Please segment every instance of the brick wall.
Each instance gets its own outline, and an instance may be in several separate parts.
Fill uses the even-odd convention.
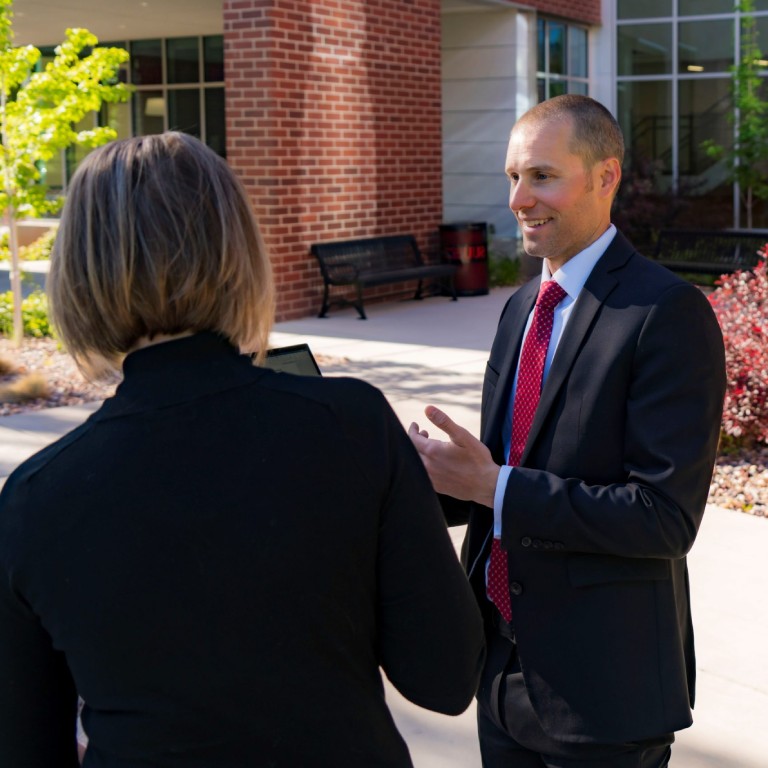
[[[278,320],[314,314],[319,308],[320,274],[309,247],[312,242],[394,233],[414,233],[427,253],[435,249],[442,214],[440,0],[223,0],[228,161],[247,186],[272,258],[278,289]],[[378,291],[391,296],[391,287]]]
[[[521,4],[537,10],[543,14],[557,16],[591,25],[601,25],[601,0],[522,0]]]

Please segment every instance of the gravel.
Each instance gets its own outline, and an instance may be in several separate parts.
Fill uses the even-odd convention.
[[[0,339],[0,417],[22,412],[101,400],[114,394],[115,384],[90,382],[83,377],[68,354],[53,339],[25,339],[21,348],[17,348],[7,339]],[[718,456],[709,496],[709,503],[728,509],[741,511],[757,516],[768,517],[768,445],[762,449]],[[33,373],[42,374],[47,382],[47,395],[24,402],[5,402],[1,390],[24,375]],[[13,371],[9,374],[1,375],[3,361]]]
[[[0,387],[19,381],[23,377],[30,374],[41,374],[47,383],[48,392],[46,396],[22,402],[4,402],[0,394],[0,417],[33,410],[69,405],[76,405],[92,401],[99,401],[114,394],[115,384],[110,384],[90,382],[84,378],[70,356],[62,350],[55,340],[48,338],[42,339],[25,339],[22,345],[19,349],[9,339],[0,339],[0,365],[5,363],[13,369],[11,374],[0,377]]]

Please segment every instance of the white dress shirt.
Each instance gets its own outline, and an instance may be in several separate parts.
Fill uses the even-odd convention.
[[[613,239],[617,230],[612,223],[604,234],[582,251],[570,259],[551,276],[547,262],[543,260],[541,282],[553,279],[566,291],[567,295],[555,308],[552,334],[545,361],[543,377],[546,379],[559,343],[576,301],[593,268]],[[514,468],[508,465],[503,465],[499,473],[494,498],[494,537],[499,538],[501,534],[501,510],[508,479]],[[509,455],[512,427],[512,412],[519,371],[519,358],[514,379],[507,414],[502,427],[502,437],[505,457]],[[530,313],[524,333],[523,342],[531,325],[533,312]]]

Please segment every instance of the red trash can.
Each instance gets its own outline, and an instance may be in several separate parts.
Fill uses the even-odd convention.
[[[443,260],[449,263],[457,264],[459,268],[454,277],[454,285],[458,296],[486,295],[489,291],[488,248],[487,243],[487,223],[482,223],[461,223],[440,225],[440,247]]]

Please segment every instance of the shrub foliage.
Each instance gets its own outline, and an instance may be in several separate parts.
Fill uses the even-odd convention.
[[[56,228],[51,228],[49,231],[43,234],[33,242],[26,246],[19,247],[19,257],[20,261],[41,261],[50,259],[51,252],[56,234]],[[11,261],[11,256],[9,245],[9,238],[7,232],[3,232],[0,236],[0,261]]]
[[[24,335],[39,338],[53,336],[53,330],[48,318],[48,310],[47,297],[43,291],[37,289],[22,301],[22,315]],[[0,294],[0,335],[11,336],[13,327],[13,294],[11,290]]]
[[[710,301],[717,316],[724,336],[727,374],[727,389],[725,398],[722,430],[727,442],[743,448],[752,448],[768,443],[768,243],[760,252],[761,259],[753,270],[744,270],[722,276],[717,282],[717,287],[710,295]]]

